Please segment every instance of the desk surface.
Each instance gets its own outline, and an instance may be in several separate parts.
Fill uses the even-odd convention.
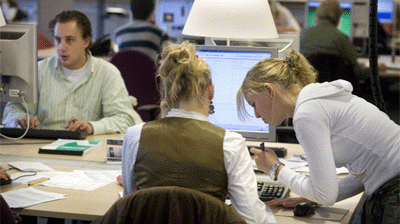
[[[123,139],[125,134],[112,134],[110,135],[102,135],[88,136],[87,140],[101,140],[101,147],[97,148],[86,154],[82,156],[57,155],[51,154],[39,154],[38,152],[40,147],[55,141],[55,140],[45,140],[31,139],[11,140],[0,138],[0,154],[5,155],[22,156],[29,157],[50,158],[55,159],[76,160],[87,161],[104,162],[106,159],[106,145],[107,139]]]
[[[379,76],[384,77],[389,77],[400,78],[400,70],[396,69],[387,69],[385,72],[379,71]],[[378,58],[378,62],[381,62],[387,64],[392,64],[392,57],[389,55],[380,55]],[[367,67],[369,67],[369,58],[357,58],[358,63],[364,64]],[[400,56],[396,56],[395,59],[394,64],[399,65],[400,65]]]
[[[51,217],[80,220],[92,220],[105,214],[108,209],[118,198],[118,192],[122,192],[122,187],[115,182],[93,191],[85,191],[68,189],[54,188],[43,186],[33,186],[37,189],[47,191],[68,194],[66,199],[48,202],[22,209],[19,214],[43,217]],[[39,161],[53,167],[57,170],[70,171],[77,169],[120,169],[120,165],[110,165],[105,163],[106,153],[105,147],[106,139],[110,138],[117,139],[123,139],[123,134],[117,135],[89,136],[90,139],[100,139],[104,145],[99,149],[81,157],[73,156],[49,155],[37,154],[39,144],[25,145],[1,145],[0,154],[0,158],[2,162],[14,161],[18,159],[25,161],[29,159],[33,161]],[[339,222],[304,218],[275,216],[278,223],[348,223],[352,216],[361,197],[361,194],[335,204],[333,207],[344,208],[349,210],[345,217]],[[266,143],[266,147],[286,147],[288,150],[288,157],[295,153],[302,153],[301,145],[295,144],[274,143]],[[25,185],[0,186],[0,192],[4,192],[13,188],[28,187]],[[259,146],[258,142],[248,142],[248,145]],[[272,208],[272,212],[276,213],[280,208]],[[296,197],[297,195],[291,192],[290,197]],[[70,167],[73,166],[78,168]]]

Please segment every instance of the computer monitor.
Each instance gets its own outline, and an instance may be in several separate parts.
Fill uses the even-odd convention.
[[[351,30],[352,24],[351,25],[352,20],[351,16],[352,12],[352,2],[350,1],[339,1],[340,6],[342,9],[342,13],[339,24],[339,30],[348,36],[352,36]],[[307,2],[306,11],[307,9],[306,16],[306,27],[310,27],[315,26],[315,20],[317,9],[320,3],[320,1],[309,1]]]
[[[393,0],[378,0],[377,9],[377,18],[379,22],[383,23],[387,23],[391,24],[393,22],[394,8],[394,4]]]
[[[185,24],[191,8],[193,4],[193,0],[158,0],[156,7],[155,13],[155,17],[157,25],[168,33],[170,36],[175,37],[181,34]]]
[[[277,38],[266,39],[249,41],[237,40],[231,40],[229,46],[237,46],[260,47],[277,48],[278,50],[278,58],[285,58],[286,56],[286,51],[290,49],[292,49],[298,51],[300,50],[300,35],[298,34],[279,34]],[[227,46],[227,41],[226,39],[218,38],[213,38],[213,42],[218,46]]]
[[[215,113],[209,116],[210,122],[222,128],[240,133],[247,141],[276,141],[276,133],[275,128],[270,126],[254,116],[254,109],[246,103],[246,109],[251,116],[244,121],[241,121],[238,116],[236,100],[236,94],[242,83],[248,71],[258,62],[266,58],[277,57],[278,52],[277,48],[260,47],[222,46],[196,45],[197,55],[203,58],[209,66],[211,71],[212,80],[215,86],[215,93],[213,101]]]
[[[0,28],[0,65],[1,87],[5,88],[0,93],[0,102],[23,102],[22,95],[26,103],[37,103],[38,97],[37,66],[37,24],[21,24],[8,24]]]

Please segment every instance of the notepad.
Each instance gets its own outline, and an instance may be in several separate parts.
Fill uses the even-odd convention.
[[[44,146],[39,149],[39,153],[50,154],[72,155],[82,156],[83,155],[98,147],[101,145],[99,140],[74,140],[58,139],[58,140],[50,144]]]

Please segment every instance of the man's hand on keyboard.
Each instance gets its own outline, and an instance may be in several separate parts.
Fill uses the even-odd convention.
[[[22,128],[26,129],[28,126],[28,116],[27,114],[24,118],[16,120],[16,123],[19,124]],[[28,115],[30,116],[29,119],[30,120],[29,123],[30,123],[29,128],[35,128],[39,126],[40,124],[40,122],[32,115]]]
[[[66,130],[71,131],[77,131],[84,132],[88,134],[93,134],[93,126],[89,123],[83,120],[77,118],[73,116],[73,117],[70,118],[67,123]]]

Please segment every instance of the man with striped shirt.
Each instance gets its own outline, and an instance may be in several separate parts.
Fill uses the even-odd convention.
[[[159,27],[152,22],[153,13],[155,5],[155,0],[131,0],[131,11],[133,16],[133,20],[119,28],[114,31],[113,39],[119,50],[130,48],[139,50],[143,52],[155,60],[158,54],[160,53],[165,42],[169,40],[168,35]]]

